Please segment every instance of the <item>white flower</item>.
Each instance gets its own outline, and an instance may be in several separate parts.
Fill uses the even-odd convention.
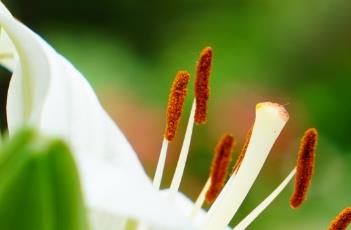
[[[71,146],[78,166],[84,195],[94,229],[123,229],[127,217],[139,220],[139,227],[154,227],[164,229],[225,229],[244,200],[260,171],[274,143],[288,120],[288,115],[283,106],[269,102],[257,104],[256,118],[249,146],[239,170],[232,175],[208,212],[201,209],[203,194],[199,195],[199,202],[195,205],[178,191],[190,144],[196,103],[194,102],[185,137],[180,159],[170,191],[160,193],[157,189],[161,180],[168,143],[165,139],[154,187],[145,173],[134,151],[120,130],[102,108],[90,85],[79,72],[40,37],[13,17],[0,1],[0,63],[13,72],[9,88],[7,107],[8,126],[10,135],[24,125],[33,126],[45,134],[62,138]],[[289,182],[296,173],[294,168],[281,185],[246,218],[234,230],[244,229],[267,207]]]
[[[10,69],[14,67],[9,89],[7,107],[8,126],[10,135],[23,125],[30,125],[39,129],[42,133],[63,138],[71,147],[75,155],[81,177],[83,190],[88,206],[93,211],[92,215],[95,220],[103,215],[104,221],[110,221],[114,229],[119,229],[119,216],[135,218],[162,227],[175,229],[184,228],[188,229],[190,225],[183,214],[179,212],[153,188],[151,182],[145,173],[134,151],[119,129],[113,122],[100,105],[91,87],[80,73],[65,59],[54,50],[42,39],[12,16],[1,2],[0,5],[0,24],[2,28],[0,54],[10,54],[13,58],[9,60],[6,55],[0,55],[1,63]],[[101,221],[98,229],[102,229]],[[107,226],[106,230],[112,228]],[[16,58],[18,53],[18,63]]]

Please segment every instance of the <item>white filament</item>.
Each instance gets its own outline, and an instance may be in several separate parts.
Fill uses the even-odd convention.
[[[261,203],[248,215],[235,227],[234,226],[233,230],[243,230],[245,229],[260,215],[272,202],[283,190],[288,184],[296,173],[296,168],[294,168],[289,174],[275,190]]]
[[[190,115],[182,147],[173,178],[171,184],[170,188],[170,192],[169,195],[172,200],[179,189],[181,181],[183,175],[186,162],[190,146],[192,134],[194,123],[195,110],[196,106],[196,102],[194,99],[192,106]]]
[[[202,190],[197,198],[192,210],[190,214],[190,218],[193,219],[195,218],[198,212],[201,208],[205,200],[207,191],[208,191],[211,185],[211,178],[208,178],[208,179]]]
[[[163,173],[164,170],[167,153],[168,145],[169,141],[165,138],[164,137],[162,144],[161,150],[158,162],[155,174],[153,182],[153,185],[157,190],[158,188],[159,190],[162,179]]]

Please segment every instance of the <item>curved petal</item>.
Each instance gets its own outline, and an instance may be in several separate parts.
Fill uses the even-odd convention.
[[[9,89],[7,106],[9,134],[23,125],[28,124],[37,127],[43,133],[63,138],[69,143],[75,155],[82,181],[82,185],[89,208],[97,209],[116,216],[128,216],[161,226],[183,226],[189,226],[184,216],[176,212],[170,203],[162,199],[158,192],[154,190],[149,179],[146,175],[134,151],[122,133],[102,108],[91,87],[82,75],[66,60],[55,51],[41,38],[10,15],[0,1],[0,24],[7,33],[16,48],[19,58],[19,63],[14,70]]]
[[[17,60],[18,59],[16,50],[6,32],[5,33],[1,27],[0,32],[0,64],[2,65],[10,71],[13,71],[15,67]]]
[[[17,59],[17,53],[15,48],[13,44],[7,34],[1,27],[0,30],[0,65],[4,66],[6,68],[10,71],[13,71],[15,67]],[[9,11],[1,4],[0,5],[0,10],[9,15],[11,15]]]

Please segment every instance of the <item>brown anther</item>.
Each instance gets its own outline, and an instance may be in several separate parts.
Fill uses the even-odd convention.
[[[308,190],[310,186],[312,178],[314,172],[315,152],[317,143],[318,135],[317,130],[313,128],[309,128],[305,133],[302,139],[298,155],[297,162],[297,169],[295,179],[295,189],[293,194],[290,200],[290,206],[295,209],[299,207],[306,198]]]
[[[328,226],[328,230],[345,230],[351,222],[351,209],[350,207],[346,207],[348,208],[343,209],[333,221],[331,222],[329,228]]]
[[[174,139],[177,129],[182,112],[185,99],[187,92],[187,86],[189,82],[190,76],[190,74],[186,71],[178,71],[174,80],[173,83],[169,97],[166,118],[166,126],[164,134],[164,136],[168,141],[172,141]]]
[[[209,85],[209,81],[211,69],[212,59],[212,47],[207,47],[202,50],[196,69],[195,92],[196,105],[195,116],[195,124],[203,124],[206,122],[208,107],[208,102],[210,90]]]
[[[211,204],[217,197],[221,191],[228,175],[228,167],[231,160],[232,154],[233,149],[235,144],[235,141],[232,135],[228,134],[224,134],[221,138],[217,145],[215,149],[215,155],[212,162],[210,177],[211,181],[211,185],[206,194],[206,201]]]
[[[248,146],[250,142],[250,140],[252,133],[253,128],[251,127],[246,136],[245,142],[237,159],[232,169],[232,174],[237,172],[238,171],[245,156]]]

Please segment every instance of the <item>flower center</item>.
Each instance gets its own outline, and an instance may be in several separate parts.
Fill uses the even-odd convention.
[[[234,145],[234,137],[228,134],[223,135],[216,147],[210,175],[195,203],[189,215],[192,220],[197,216],[205,200],[212,205],[199,225],[201,229],[209,230],[216,229],[225,229],[241,205],[258,175],[272,147],[289,118],[289,114],[282,105],[270,102],[256,104],[256,118],[254,124],[247,134],[246,140],[232,170],[232,176],[227,180],[229,166]],[[196,68],[195,91],[195,98],[193,102],[183,143],[168,195],[172,201],[178,192],[185,167],[189,150],[194,124],[205,124],[207,119],[209,92],[209,82],[212,64],[212,48],[207,47],[202,50]],[[238,230],[246,228],[277,196],[286,186],[297,172],[295,187],[295,191],[291,200],[291,206],[295,208],[299,207],[305,198],[310,184],[313,170],[315,149],[317,137],[316,129],[309,129],[303,139],[298,156],[298,166],[292,170],[283,182],[251,213],[234,229]],[[159,189],[161,182],[169,143],[174,139],[180,120],[183,108],[190,76],[187,71],[178,71],[172,86],[167,109],[167,121],[160,155],[153,183],[155,188]]]

